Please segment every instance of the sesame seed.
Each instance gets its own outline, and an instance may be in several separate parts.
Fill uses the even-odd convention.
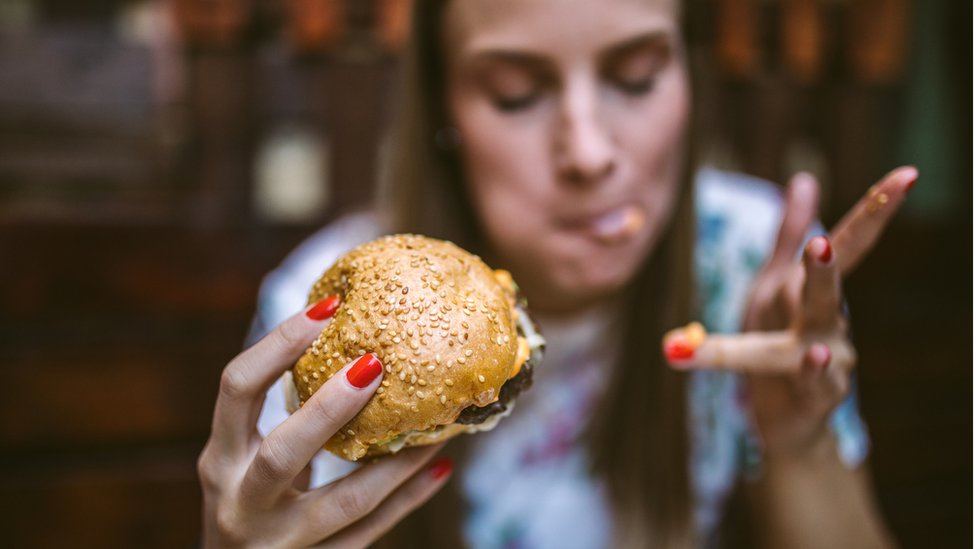
[[[382,394],[385,392],[385,388],[384,387],[380,387],[376,389],[377,394]]]
[[[350,436],[355,436],[355,432],[353,430],[349,429],[348,431],[347,429],[347,434]]]
[[[411,384],[415,384],[417,382],[417,378],[416,374],[412,374],[410,378],[410,382]]]
[[[408,392],[408,394],[413,394],[416,389],[413,385],[409,386],[407,390]]]
[[[389,387],[390,383],[390,381],[388,380],[384,380],[380,383],[385,387]]]
[[[429,365],[428,367],[427,365],[427,370],[431,372],[433,372],[434,371],[436,367],[433,365]]]
[[[479,375],[478,377],[479,381],[480,382],[484,383],[485,381],[485,377],[483,375]]]
[[[409,287],[405,286],[402,290],[402,294],[407,295],[409,291]]]
[[[457,358],[458,363],[463,364],[466,362],[466,358],[463,356]]]
[[[405,380],[406,376],[406,374],[405,372],[401,372],[398,377],[401,381]]]
[[[446,402],[446,397],[445,395],[441,395],[440,398],[440,402],[443,404],[447,403]]]
[[[417,383],[422,387],[427,385],[427,381],[423,379],[419,379]]]
[[[447,379],[444,381],[445,385],[446,385],[449,387],[453,386],[454,384],[453,380],[449,379]]]
[[[473,351],[469,349],[464,351],[464,355],[467,357],[468,357],[472,356],[473,352]]]
[[[417,397],[421,399],[424,399],[426,395],[425,394],[425,393],[421,391],[417,391],[416,394]]]
[[[437,387],[435,391],[435,394],[439,395],[442,394],[443,390],[443,387]]]

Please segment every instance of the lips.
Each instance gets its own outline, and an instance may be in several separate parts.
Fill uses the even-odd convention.
[[[563,223],[567,229],[580,233],[603,244],[616,244],[629,239],[637,234],[646,222],[646,214],[640,206],[633,204],[624,204],[591,216],[581,216],[567,219]]]

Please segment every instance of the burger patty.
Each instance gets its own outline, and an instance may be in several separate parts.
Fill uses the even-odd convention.
[[[530,387],[532,383],[532,372],[534,365],[534,353],[532,353],[516,375],[506,381],[501,388],[498,400],[484,407],[470,406],[462,411],[454,423],[473,425],[481,424],[491,416],[506,411],[508,404],[522,392]]]

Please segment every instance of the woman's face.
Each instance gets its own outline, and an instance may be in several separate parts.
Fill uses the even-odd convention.
[[[447,53],[447,90],[449,116],[461,134],[461,148],[471,197],[495,261],[510,268],[537,309],[573,310],[618,291],[632,278],[654,246],[671,215],[682,165],[683,137],[689,110],[689,92],[675,2],[666,0],[467,0],[450,2],[445,15],[442,40]]]

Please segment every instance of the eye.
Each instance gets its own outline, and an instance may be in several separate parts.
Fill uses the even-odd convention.
[[[648,77],[637,80],[629,80],[619,79],[613,83],[620,89],[620,90],[629,95],[638,96],[644,95],[654,90],[656,82],[656,78],[652,77]]]
[[[540,94],[536,92],[524,94],[518,96],[508,97],[496,97],[493,101],[494,105],[499,111],[511,113],[525,110],[531,107],[538,101]]]

